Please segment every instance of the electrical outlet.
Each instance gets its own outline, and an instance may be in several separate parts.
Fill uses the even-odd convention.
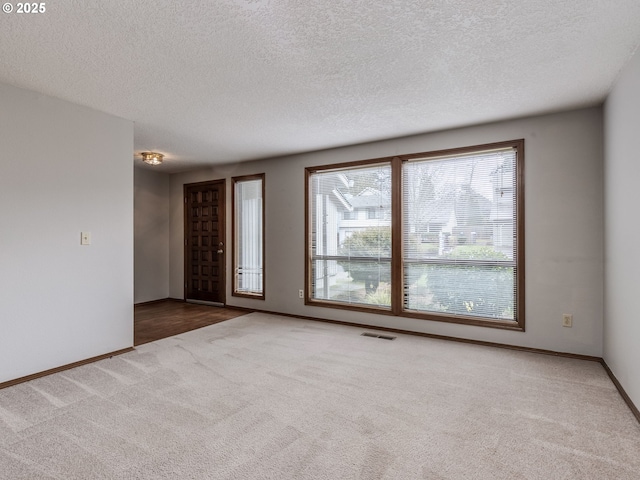
[[[304,298],[304,290],[300,289],[298,293],[299,294],[299,298],[302,299]]]
[[[573,314],[563,314],[563,327],[572,327]]]

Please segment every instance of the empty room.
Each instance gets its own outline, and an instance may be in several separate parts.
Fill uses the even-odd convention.
[[[640,228],[636,223],[640,166],[635,139],[640,125],[640,4],[636,1],[334,1],[226,0],[218,2],[63,1],[34,3],[4,2],[0,28],[0,479],[640,479],[640,323],[637,308]]]

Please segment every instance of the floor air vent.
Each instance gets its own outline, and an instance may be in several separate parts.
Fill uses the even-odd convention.
[[[361,334],[363,336],[382,339],[389,340],[393,340],[397,338],[395,336],[383,335],[373,333],[365,332]]]

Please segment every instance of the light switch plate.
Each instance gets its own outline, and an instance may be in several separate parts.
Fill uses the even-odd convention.
[[[81,232],[81,245],[91,245],[91,233],[89,232]]]

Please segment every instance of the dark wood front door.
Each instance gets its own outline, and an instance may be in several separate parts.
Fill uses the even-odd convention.
[[[225,245],[224,218],[225,180],[220,180],[184,185],[185,203],[185,299],[203,302],[208,302],[224,305],[225,301],[225,290],[224,280],[225,276],[224,257]]]

